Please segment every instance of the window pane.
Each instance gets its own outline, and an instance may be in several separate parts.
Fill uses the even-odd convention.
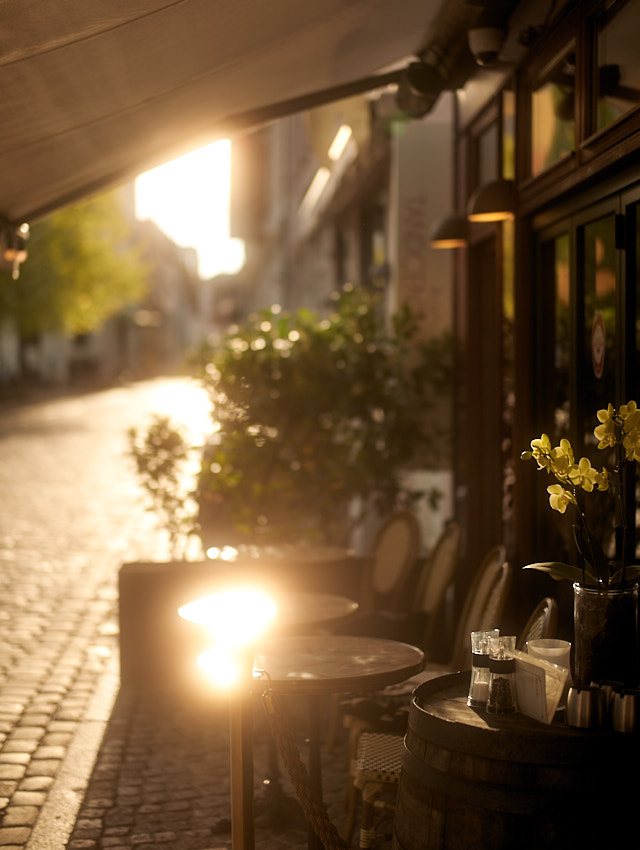
[[[637,205],[635,215],[635,267],[634,271],[635,283],[635,330],[634,371],[634,375],[640,375],[640,205]]]
[[[502,97],[503,126],[502,129],[503,133],[502,140],[503,149],[502,176],[506,179],[515,179],[515,95],[513,91],[505,90]]]
[[[575,91],[575,54],[572,48],[549,67],[542,76],[533,91],[531,108],[532,120],[532,150],[531,173],[535,176],[575,150],[575,121],[574,117]]]
[[[477,150],[478,160],[477,164],[478,172],[478,185],[482,185],[495,179],[499,176],[498,171],[498,146],[499,136],[497,123],[493,122],[478,138],[478,146]]]
[[[538,281],[541,311],[538,333],[540,347],[536,354],[537,386],[539,397],[538,413],[541,431],[548,434],[554,446],[558,445],[561,439],[570,437],[570,416],[573,412],[570,402],[571,373],[576,367],[575,347],[572,336],[574,324],[571,320],[571,296],[570,237],[568,232],[562,232],[542,243],[540,276]],[[537,535],[545,540],[545,547],[556,559],[567,561],[571,558],[572,534],[570,524],[559,513],[550,510],[546,485],[552,483],[536,481],[536,515]]]
[[[584,358],[580,378],[580,389],[583,395],[584,420],[582,426],[586,454],[598,469],[603,465],[614,466],[615,457],[607,458],[607,453],[597,449],[597,442],[592,432],[598,423],[596,416],[597,411],[616,401],[616,304],[617,294],[615,232],[615,218],[613,214],[586,225],[584,229]],[[605,550],[610,556],[614,555],[611,522],[613,507],[609,501],[608,494],[602,493],[598,499],[585,500],[584,508],[591,530],[603,543]]]
[[[632,279],[635,279],[635,315],[634,319],[635,329],[635,342],[633,362],[634,366],[633,375],[640,375],[640,205],[635,205],[635,266],[633,270],[627,268],[627,275],[631,275]],[[640,464],[635,463],[635,528],[640,530]],[[640,534],[636,533],[635,556],[640,560]],[[628,396],[632,396],[640,404],[636,392],[629,392]],[[633,387],[633,380],[628,383]]]
[[[589,417],[594,416],[596,410],[615,400],[616,360],[616,271],[615,220],[613,214],[584,226],[584,286],[585,355],[583,372],[584,406]]]
[[[554,239],[553,265],[555,298],[554,376],[553,374],[554,390],[555,430],[554,438],[558,441],[562,438],[569,436],[570,412],[570,372],[571,366],[570,277],[569,254],[569,234],[563,234]]]
[[[640,99],[640,55],[638,49],[638,33],[640,29],[640,6],[636,3],[628,3],[613,17],[604,14],[599,22],[599,29],[597,45],[598,71],[597,129],[601,129],[631,110],[637,107]]]

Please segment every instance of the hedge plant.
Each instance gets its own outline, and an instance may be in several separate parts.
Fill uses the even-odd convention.
[[[241,327],[230,327],[217,343],[205,345],[192,360],[191,369],[211,397],[213,432],[205,446],[197,448],[200,460],[194,499],[197,510],[182,530],[201,533],[205,545],[245,542],[281,543],[306,541],[339,545],[348,544],[351,532],[369,511],[383,514],[395,506],[409,504],[425,495],[407,489],[402,483],[407,469],[440,466],[447,449],[446,419],[431,414],[447,394],[451,376],[451,341],[446,337],[426,343],[420,339],[418,318],[407,305],[389,318],[385,316],[383,292],[347,286],[333,299],[332,310],[324,317],[306,309],[285,313],[276,306],[259,312]],[[170,505],[172,499],[159,497],[154,452],[149,450],[149,436],[154,433],[165,461],[170,453],[178,466],[189,452],[179,429],[157,419],[146,434],[131,433],[131,444],[143,482],[158,504]],[[165,463],[162,468],[166,481],[170,481]]]

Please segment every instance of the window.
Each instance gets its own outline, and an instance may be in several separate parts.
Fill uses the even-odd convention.
[[[545,69],[535,82],[531,94],[531,175],[536,176],[570,154],[575,150],[575,46],[571,45]]]
[[[608,10],[597,19],[597,55],[598,71],[596,80],[597,114],[597,129],[601,130],[638,106],[640,102],[640,56],[638,50],[638,33],[640,29],[640,7],[638,3],[629,2],[621,8],[619,3],[614,11]]]

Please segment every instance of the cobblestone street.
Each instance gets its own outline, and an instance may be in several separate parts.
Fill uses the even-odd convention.
[[[170,554],[167,540],[146,508],[127,450],[126,429],[146,425],[152,412],[185,411],[200,395],[180,380],[157,380],[81,395],[6,407],[0,414],[0,813],[0,846],[5,850],[120,850],[166,848],[202,850],[230,847],[227,708],[217,700],[200,703],[176,694],[163,704],[144,694],[119,690],[117,585],[118,568],[124,561],[166,559]],[[284,819],[267,806],[256,805],[256,845],[260,848],[305,848],[308,828],[295,802],[294,814]],[[325,755],[325,796],[331,818],[344,819],[345,753],[341,747]],[[256,732],[256,785],[264,775],[267,733],[260,720]]]

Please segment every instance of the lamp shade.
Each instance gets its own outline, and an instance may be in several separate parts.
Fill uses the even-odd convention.
[[[515,212],[515,186],[512,180],[497,179],[481,186],[472,194],[469,200],[467,210],[468,220],[475,222],[490,222],[501,221],[514,218]]]
[[[430,229],[429,234],[429,243],[431,247],[439,249],[447,249],[467,246],[468,237],[468,220],[463,214],[457,213],[451,213],[436,220]]]

